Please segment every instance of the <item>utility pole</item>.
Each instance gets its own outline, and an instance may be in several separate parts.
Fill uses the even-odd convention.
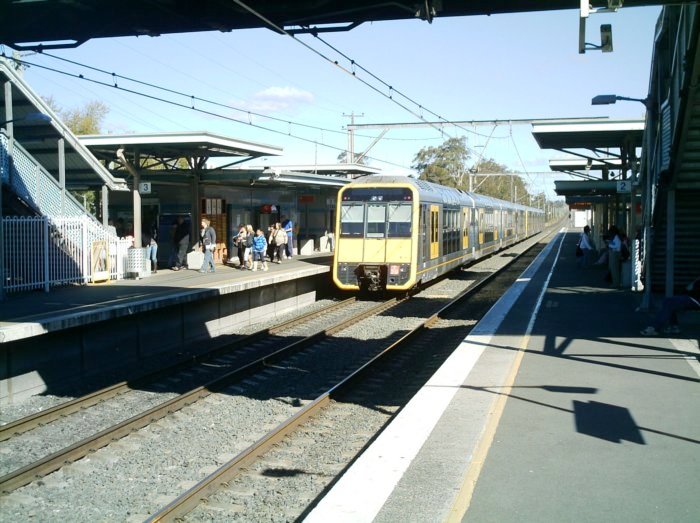
[[[364,117],[364,113],[357,115],[352,111],[350,115],[343,113],[344,117],[350,117],[350,126],[348,126],[348,150],[346,156],[346,164],[354,163],[355,159],[354,148],[354,135],[355,117]]]

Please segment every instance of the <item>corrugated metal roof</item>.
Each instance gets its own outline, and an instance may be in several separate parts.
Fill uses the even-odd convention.
[[[532,125],[532,133],[539,146],[544,149],[569,149],[618,148],[627,142],[637,147],[641,146],[645,123],[644,120],[638,119],[634,120],[612,120],[604,122],[548,123],[537,123]]]
[[[98,187],[105,184],[113,190],[128,190],[124,179],[115,178],[76,137],[52,110],[45,101],[30,88],[21,77],[4,59],[0,58],[0,81],[5,82],[9,81],[12,86],[12,113],[14,138],[48,171],[58,179],[59,173],[59,159],[58,146],[60,138],[64,140],[65,152],[66,185],[70,188],[93,186]],[[42,113],[51,117],[51,121],[22,120],[32,113]],[[5,90],[0,88],[0,108],[5,108]]]
[[[214,157],[247,157],[251,159],[263,156],[279,156],[284,150],[280,147],[247,141],[215,134],[204,131],[194,131],[192,132],[142,133],[118,135],[85,135],[79,137],[80,141],[101,159],[110,160],[116,159],[116,151],[122,147],[126,153],[138,152],[145,157],[165,158]]]

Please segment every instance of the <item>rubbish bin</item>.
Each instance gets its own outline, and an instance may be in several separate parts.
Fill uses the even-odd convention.
[[[138,279],[146,275],[145,271],[146,249],[144,248],[138,248],[132,247],[128,249],[127,266],[127,277]]]

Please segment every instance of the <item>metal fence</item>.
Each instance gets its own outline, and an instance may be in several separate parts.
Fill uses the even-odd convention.
[[[128,250],[132,243],[131,239],[120,239],[107,231],[92,219],[86,216],[62,218],[43,217],[6,217],[2,220],[4,247],[4,289],[8,292],[42,289],[48,292],[50,287],[71,284],[84,284],[102,280],[124,278],[127,266]]]

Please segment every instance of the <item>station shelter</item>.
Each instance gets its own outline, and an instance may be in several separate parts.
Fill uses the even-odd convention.
[[[534,123],[532,132],[539,146],[544,149],[553,149],[570,154],[575,158],[552,160],[550,167],[553,171],[566,172],[577,178],[573,180],[555,181],[555,193],[565,197],[571,213],[585,212],[590,217],[586,224],[591,227],[594,245],[599,249],[605,247],[604,237],[610,226],[615,225],[630,238],[630,249],[639,249],[639,229],[642,222],[640,199],[641,191],[638,181],[639,169],[639,159],[644,129],[644,120],[614,120],[600,119]],[[623,270],[623,282],[635,289],[640,287],[640,266],[630,263]]]
[[[142,227],[158,231],[158,261],[165,265],[171,257],[172,247],[169,239],[178,215],[190,223],[190,239],[192,244],[199,240],[201,218],[208,218],[218,235],[214,261],[220,262],[233,257],[233,239],[240,226],[249,224],[267,234],[268,227],[287,218],[294,224],[295,248],[305,254],[321,250],[330,250],[328,235],[334,228],[337,189],[351,181],[352,177],[379,171],[366,166],[346,164],[326,165],[243,167],[245,162],[281,155],[281,148],[203,132],[89,136],[80,137],[80,141],[117,176],[125,177],[131,188],[131,194],[113,193],[107,203],[108,215],[115,223],[127,224],[128,233],[133,232],[135,243],[141,242],[137,236]]]
[[[574,157],[550,162],[551,169],[575,175],[577,180],[555,182],[556,193],[565,197],[572,210],[590,210],[597,237],[611,224],[621,226],[633,240],[632,288],[645,290],[641,308],[650,307],[652,293],[662,293],[667,296],[682,293],[687,285],[700,276],[700,245],[697,232],[700,228],[698,205],[700,198],[700,140],[697,133],[700,127],[700,13],[700,6],[693,4],[664,6],[656,25],[648,91],[645,97],[635,98],[616,95],[595,96],[591,103],[642,103],[644,120],[615,121],[605,119],[595,122],[533,123],[533,134],[540,147],[564,151]]]

